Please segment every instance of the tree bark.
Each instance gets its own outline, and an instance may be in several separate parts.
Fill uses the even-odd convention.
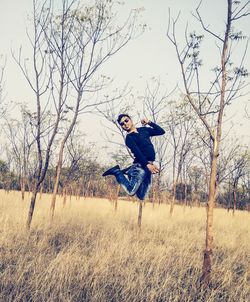
[[[56,201],[56,197],[58,189],[60,176],[61,172],[62,162],[63,153],[63,149],[61,149],[59,154],[59,158],[56,170],[56,174],[54,182],[54,187],[52,197],[50,211],[51,209],[51,217],[53,220],[54,214]]]
[[[63,207],[67,206],[66,205],[67,195],[67,189],[65,186],[63,189]]]
[[[142,201],[139,201],[139,208],[138,217],[138,221],[137,226],[138,224],[139,229],[141,229],[142,221],[142,208],[143,210],[142,205]]]
[[[41,199],[42,198],[43,190],[43,184],[41,184],[40,189],[40,194],[39,198]]]
[[[209,183],[209,193],[207,207],[207,211],[206,232],[206,238],[205,243],[204,258],[202,272],[201,280],[204,285],[207,286],[210,282],[211,278],[212,262],[213,238],[213,211],[215,203],[216,189],[216,185],[217,163],[217,155],[213,154],[211,166],[211,171]]]
[[[233,215],[235,215],[235,212],[237,208],[237,185],[235,181],[233,188],[233,204],[234,202],[233,207]]]
[[[227,202],[227,209],[228,213],[231,207],[231,191],[230,180],[229,182],[229,186],[228,193],[229,191],[228,198],[229,200]]]
[[[23,177],[22,176],[20,184],[21,190],[21,194],[22,200],[24,200],[25,194],[25,181]]]
[[[61,143],[59,154],[59,156],[57,166],[55,179],[54,183],[54,187],[51,204],[51,216],[53,220],[55,207],[56,200],[56,196],[58,189],[61,172],[63,161],[63,154],[65,145],[70,135],[74,128],[77,121],[79,110],[80,103],[82,95],[82,93],[80,92],[78,93],[75,111],[73,118],[69,127]]]
[[[30,228],[33,216],[36,200],[37,195],[39,191],[39,186],[37,185],[32,193],[32,197],[31,198],[29,211],[28,216],[27,223],[26,225],[29,230]]]

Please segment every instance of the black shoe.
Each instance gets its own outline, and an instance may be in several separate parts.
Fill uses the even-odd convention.
[[[109,169],[102,174],[102,176],[114,175],[118,172],[121,171],[119,165],[117,165]]]

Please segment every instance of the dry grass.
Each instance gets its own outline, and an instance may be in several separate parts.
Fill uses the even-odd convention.
[[[149,203],[143,209],[142,231],[138,232],[136,223],[137,219],[138,204],[119,200],[117,213],[108,200],[84,199],[67,201],[66,207],[62,208],[62,201],[58,199],[54,222],[50,222],[49,216],[50,196],[44,195],[37,203],[30,233],[25,229],[29,200],[22,202],[19,193],[12,192],[8,194],[0,191],[0,301],[96,301],[101,302],[122,301],[126,302],[139,301],[191,301],[238,301],[250,302],[250,238],[249,233],[250,213],[237,211],[235,217],[220,209],[215,210],[214,233],[215,244],[213,262],[213,281],[208,291],[198,290],[196,284],[201,271],[204,242],[205,208],[185,208],[176,206],[173,217],[169,218],[169,207],[165,205],[152,207]]]

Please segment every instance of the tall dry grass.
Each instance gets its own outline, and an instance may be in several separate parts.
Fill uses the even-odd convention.
[[[62,207],[62,201],[58,198],[53,224],[49,219],[50,196],[44,194],[41,200],[38,199],[30,233],[25,229],[29,200],[21,201],[19,192],[7,193],[0,191],[0,301],[96,301],[100,302],[109,301],[143,301],[147,302],[154,301],[238,301],[250,302],[250,213],[237,211],[235,217],[221,209],[215,209],[214,234],[213,279],[210,290],[204,291],[197,286],[201,271],[204,244],[205,216],[205,208],[191,208],[175,207],[173,217],[169,217],[169,206],[163,205],[153,207],[148,203],[143,209],[142,231],[138,232],[137,223],[138,203],[118,201],[118,210],[115,214],[113,205],[106,200],[90,199],[68,200],[65,208]]]

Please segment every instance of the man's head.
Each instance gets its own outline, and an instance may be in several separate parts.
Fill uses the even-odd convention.
[[[128,132],[132,130],[133,126],[134,128],[133,122],[131,118],[128,114],[120,114],[117,119],[117,121],[122,128],[126,131]]]

